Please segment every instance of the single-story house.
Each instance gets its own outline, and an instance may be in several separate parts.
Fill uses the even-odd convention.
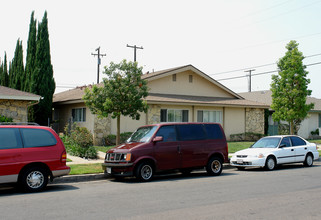
[[[0,115],[5,116],[8,118],[12,118],[14,122],[28,122],[28,107],[36,104],[39,103],[41,96],[26,92],[21,91],[14,89],[2,86],[0,86]]]
[[[321,127],[321,99],[319,99],[311,97],[307,97],[307,104],[314,103],[314,109],[310,110],[307,118],[304,120],[302,122],[299,129],[298,134],[299,135],[305,138],[310,138],[311,136],[311,131],[314,131]],[[272,102],[272,93],[270,90],[262,91],[261,91],[242,93],[238,94],[248,100],[257,101],[258,101],[265,104],[269,106],[271,106]],[[279,133],[278,128],[279,124],[278,123],[273,121],[272,116],[273,111],[270,107],[269,110],[269,121],[268,119],[269,129],[268,134],[270,135],[274,135]],[[283,123],[288,124],[285,122],[280,122]]]
[[[216,122],[221,124],[225,131],[227,139],[233,134],[249,132],[264,134],[264,111],[268,106],[259,102],[245,99],[231,90],[227,88],[203,72],[191,65],[187,65],[179,67],[150,73],[143,74],[142,78],[146,80],[149,88],[149,94],[146,98],[149,108],[147,113],[141,113],[141,120],[133,120],[128,117],[121,117],[121,132],[131,132],[135,131],[137,127],[148,124],[152,124],[162,122]],[[95,144],[102,144],[102,139],[110,134],[116,134],[116,120],[109,118],[101,119],[91,113],[82,100],[86,86],[59,93],[54,95],[53,100],[54,113],[53,114],[53,119],[59,121],[55,128],[57,132],[63,132],[66,124],[71,120],[78,123],[78,126],[87,127],[93,134]]]

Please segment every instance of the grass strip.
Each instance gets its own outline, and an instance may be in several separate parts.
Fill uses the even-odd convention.
[[[71,169],[69,175],[73,175],[88,174],[98,173],[102,173],[103,171],[101,163],[93,163],[91,164],[76,164],[68,165]]]

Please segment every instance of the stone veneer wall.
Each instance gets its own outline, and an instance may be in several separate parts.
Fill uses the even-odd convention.
[[[95,147],[96,146],[103,146],[104,144],[104,137],[107,137],[110,133],[111,135],[111,118],[110,116],[106,118],[98,118],[95,114],[94,123],[93,139]]]
[[[264,134],[264,109],[260,109],[248,108],[246,110],[245,131],[248,132],[263,134]]]
[[[159,105],[149,105],[148,111],[147,116],[148,114],[148,119],[147,124],[153,124],[160,123],[160,118],[161,118],[160,114],[161,110],[161,106]]]
[[[14,122],[27,122],[28,120],[28,107],[29,101],[9,100],[0,100],[0,115],[3,115],[9,118],[12,118]]]

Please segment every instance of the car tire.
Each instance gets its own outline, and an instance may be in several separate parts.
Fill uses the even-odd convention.
[[[276,162],[275,159],[271,156],[270,156],[266,159],[265,168],[266,170],[270,171],[274,170],[276,166]]]
[[[19,182],[23,190],[27,192],[37,192],[41,191],[47,186],[48,180],[48,174],[46,170],[44,168],[40,167],[33,167],[29,168],[23,172]]]
[[[309,167],[311,167],[313,164],[313,157],[310,153],[308,154],[307,154],[304,162],[304,166]]]
[[[145,182],[147,182],[151,180],[153,176],[154,172],[154,169],[151,163],[147,162],[141,162],[137,167],[135,171],[135,177],[139,180]]]
[[[211,157],[208,162],[206,168],[207,173],[212,176],[216,176],[220,175],[223,169],[223,164],[222,159],[221,159],[218,157]]]

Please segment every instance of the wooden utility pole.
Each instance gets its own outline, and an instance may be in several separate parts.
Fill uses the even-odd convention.
[[[252,71],[255,71],[255,69],[251,69],[243,72],[249,72],[249,76],[248,74],[249,78],[249,84],[248,87],[249,85],[248,89],[250,93],[251,91],[251,75]]]
[[[97,61],[98,65],[97,63],[97,84],[99,84],[99,77],[100,67],[101,61],[101,57],[106,56],[106,54],[100,54],[100,47],[99,47],[96,49],[97,53],[97,54],[92,53],[91,55],[97,56],[98,60]]]
[[[131,46],[127,44],[127,47],[134,48],[134,62],[136,62],[136,50],[139,49],[143,49],[142,45],[141,47],[137,47],[136,45],[132,46]]]

